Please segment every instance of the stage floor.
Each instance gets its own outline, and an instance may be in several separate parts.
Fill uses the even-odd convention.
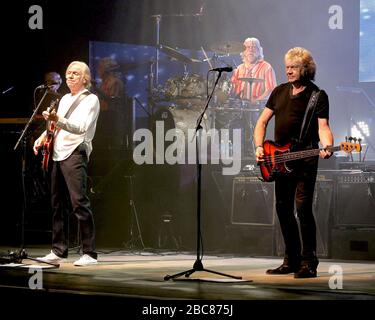
[[[46,265],[24,258],[21,263],[26,266],[9,267],[0,264],[0,290],[2,294],[11,297],[15,296],[30,300],[43,295],[44,302],[57,296],[72,299],[95,297],[95,301],[111,301],[141,301],[142,299],[165,300],[195,299],[200,300],[299,300],[375,300],[375,261],[353,261],[325,260],[321,259],[317,278],[309,279],[295,279],[292,275],[265,275],[265,269],[277,267],[283,260],[279,257],[249,257],[207,254],[201,259],[205,268],[234,276],[242,277],[242,281],[203,271],[195,272],[188,278],[183,276],[166,282],[163,278],[192,268],[196,258],[195,253],[157,251],[121,251],[99,250],[98,264],[85,267],[74,267],[73,262],[79,257],[76,251],[71,252],[67,262],[60,264],[60,268],[42,269],[42,287],[38,290],[30,290],[29,282],[36,283],[31,277],[36,275],[35,270],[29,271],[36,265]],[[25,249],[29,257],[37,257],[49,252],[47,248],[35,247]],[[4,252],[10,248],[0,248],[0,252]],[[333,288],[341,284],[342,288]]]

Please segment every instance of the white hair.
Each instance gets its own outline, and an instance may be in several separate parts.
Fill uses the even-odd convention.
[[[258,60],[259,59],[264,59],[263,50],[263,49],[260,44],[260,42],[257,38],[253,37],[249,37],[244,40],[244,46],[248,44],[250,44],[254,45],[258,48],[259,52]]]

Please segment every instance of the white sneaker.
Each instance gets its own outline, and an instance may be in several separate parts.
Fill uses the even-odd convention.
[[[51,252],[45,256],[43,257],[37,257],[36,259],[43,262],[52,263],[59,263],[64,262],[67,260],[58,256],[51,250]]]
[[[98,263],[97,260],[86,254],[84,254],[84,255],[80,257],[81,258],[74,262],[74,266],[83,266],[96,264]]]

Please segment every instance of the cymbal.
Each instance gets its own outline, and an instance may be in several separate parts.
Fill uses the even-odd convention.
[[[197,61],[194,61],[190,58],[181,53],[175,49],[172,48],[167,46],[163,45],[160,44],[158,47],[162,52],[175,59],[185,63],[192,63]]]
[[[258,78],[253,78],[245,77],[243,78],[238,78],[238,80],[247,82],[252,83],[257,82],[260,83],[258,82],[263,82],[266,80]]]
[[[226,41],[224,42],[220,42],[216,43],[210,47],[211,50],[222,54],[238,54],[244,51],[244,47],[242,43],[233,41]]]

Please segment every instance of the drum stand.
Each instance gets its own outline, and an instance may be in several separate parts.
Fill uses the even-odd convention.
[[[182,14],[183,13],[175,14],[157,14],[149,16],[152,18],[155,18],[156,26],[156,59],[155,64],[156,68],[155,73],[155,81],[156,87],[159,83],[159,68],[160,50],[161,46],[160,45],[160,26],[162,18],[163,17],[195,17],[199,18],[203,16],[204,4],[200,7],[200,11],[196,13],[190,14],[192,13]]]
[[[246,110],[245,114],[246,128],[248,131],[248,132],[249,133],[245,132],[245,141],[249,141],[251,146],[249,149],[252,148],[249,151],[250,155],[250,156],[254,157],[256,150],[253,137],[255,127],[253,119],[253,110],[249,110],[251,109],[247,110]],[[249,139],[247,139],[247,134],[249,135]],[[252,153],[250,153],[251,152],[252,150]]]
[[[256,148],[254,144],[253,136],[255,127],[253,121],[253,117],[251,108],[253,103],[252,99],[252,95],[253,83],[254,79],[252,78],[248,78],[244,83],[248,82],[249,84],[249,89],[250,93],[248,102],[250,107],[246,112],[245,116],[245,120],[247,125],[246,128],[250,131],[248,132],[249,136],[249,141],[251,141],[252,153],[253,151],[252,156],[254,156],[256,151]],[[246,142],[247,135],[245,131],[245,140]],[[242,107],[245,111],[244,105],[242,105]]]
[[[201,223],[201,172],[202,166],[199,154],[201,130],[202,128],[201,124],[203,117],[212,97],[216,86],[221,76],[221,71],[219,71],[219,74],[215,82],[214,86],[205,106],[197,121],[197,125],[195,130],[196,136],[193,137],[196,138],[196,150],[197,172],[197,231],[197,246],[196,255],[197,257],[192,269],[187,270],[173,275],[166,275],[164,278],[165,281],[179,277],[183,275],[188,278],[192,274],[197,271],[203,271],[236,279],[242,279],[242,277],[235,276],[211,270],[205,269],[202,262],[203,252],[201,252],[202,246]]]
[[[155,64],[156,68],[155,75],[155,83],[152,84],[152,86],[156,84],[156,86],[158,85],[159,81],[159,54],[160,36],[160,24],[162,17],[162,15],[161,14],[157,14],[150,17],[155,18],[156,24],[156,60]]]
[[[129,179],[130,185],[130,198],[129,203],[131,211],[132,217],[131,215],[130,234],[130,240],[124,244],[125,247],[131,249],[135,249],[137,246],[138,240],[141,245],[141,249],[144,250],[145,246],[143,240],[137,212],[134,199],[133,198],[133,180],[134,176],[133,175],[127,176],[125,174],[124,178]],[[137,231],[137,237],[134,231],[134,222],[136,223]]]

